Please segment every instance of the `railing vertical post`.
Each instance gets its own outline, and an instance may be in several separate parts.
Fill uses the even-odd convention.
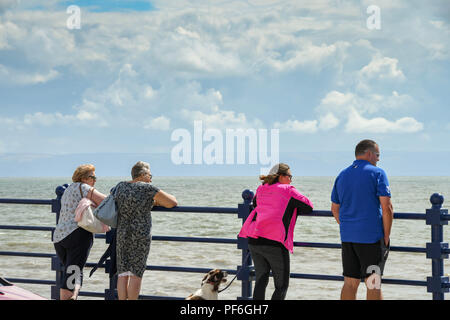
[[[248,243],[247,239],[238,237],[238,249],[242,249],[242,266],[238,266],[237,270],[240,270],[237,279],[241,281],[242,284],[241,291],[242,296],[237,298],[239,300],[249,300],[252,295],[252,278],[250,274],[252,262],[251,258],[248,254],[249,250],[248,247]],[[245,222],[250,213],[252,209],[252,205],[251,204],[254,194],[253,192],[247,189],[242,192],[242,196],[244,203],[238,205],[238,218],[242,219],[242,224]]]
[[[63,276],[63,267],[57,255],[54,255],[51,260],[51,269],[56,272],[56,285],[51,287],[51,299],[58,300],[60,299],[60,294],[59,292],[61,287]],[[60,214],[61,206],[61,199],[68,185],[66,183],[65,185],[57,187],[55,191],[57,198],[52,200],[52,213],[56,213],[56,224],[58,224]],[[53,239],[53,235],[54,231],[52,231],[52,241]]]
[[[431,226],[431,232],[432,242],[426,244],[427,258],[432,260],[432,276],[427,278],[427,292],[431,292],[433,300],[444,300],[444,293],[449,292],[448,284],[449,282],[449,277],[444,277],[444,259],[448,259],[448,254],[443,253],[443,249],[448,249],[448,243],[443,243],[443,226],[448,224],[448,221],[443,219],[443,215],[447,215],[449,210],[441,208],[444,201],[444,197],[436,193],[431,196],[430,201],[432,205],[432,208],[426,210],[426,224]]]
[[[112,263],[112,259],[114,255],[115,258],[115,252],[111,252],[110,257],[106,259],[105,264],[105,273],[108,273],[109,277],[109,288],[105,290],[105,300],[117,300],[117,275],[114,275],[114,269]],[[116,229],[111,229],[111,231],[107,232],[106,235],[106,243],[110,245],[112,241],[115,241],[116,231]],[[113,248],[115,251],[115,246]]]

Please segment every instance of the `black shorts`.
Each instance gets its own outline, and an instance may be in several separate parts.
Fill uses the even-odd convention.
[[[54,243],[55,250],[59,259],[64,266],[61,287],[63,289],[73,291],[74,287],[70,286],[68,288],[68,282],[73,283],[75,280],[75,275],[74,266],[77,266],[80,273],[80,285],[81,287],[83,276],[83,269],[87,261],[93,242],[93,234],[83,228],[79,227],[69,235],[58,243]]]
[[[383,276],[384,267],[389,253],[390,245],[386,246],[382,237],[378,242],[370,244],[360,243],[342,242],[342,255],[343,273],[344,277],[347,277],[360,279],[364,279],[368,277],[374,272],[380,272],[380,276]]]

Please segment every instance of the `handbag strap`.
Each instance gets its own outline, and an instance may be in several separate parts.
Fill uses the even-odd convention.
[[[90,200],[94,202],[92,198],[93,197],[93,193],[95,189],[95,187],[94,189],[93,187],[89,190],[88,195],[89,196],[89,193],[91,193],[91,195],[90,199],[88,198],[90,197],[86,197],[86,198]],[[81,185],[83,184],[80,182],[79,186],[80,196],[81,194],[81,199],[85,198],[83,196]]]
[[[81,199],[85,198],[83,196],[83,195],[81,187],[82,183],[80,182],[79,186],[80,196],[81,194]]]

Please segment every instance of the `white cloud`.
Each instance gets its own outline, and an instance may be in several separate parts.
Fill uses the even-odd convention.
[[[317,107],[317,111],[323,113],[333,112],[337,114],[342,114],[347,109],[355,104],[356,98],[354,94],[349,92],[348,93],[344,93],[334,90],[326,95],[321,101],[319,106]]]
[[[288,71],[292,71],[299,67],[319,67],[327,60],[335,57],[339,49],[343,50],[348,45],[345,43],[337,43],[329,45],[325,44],[315,45],[312,43],[306,43],[304,46],[288,51],[282,55],[278,52],[274,52],[268,55],[265,61],[266,64],[275,70],[281,72]]]
[[[365,118],[359,114],[356,110],[352,110],[349,116],[348,121],[346,125],[345,130],[350,133],[411,133],[418,132],[423,130],[423,124],[419,122],[413,118],[409,117],[404,117],[395,121],[390,121],[384,118],[380,117],[369,119]]]
[[[360,71],[360,76],[364,78],[371,79],[375,78],[380,80],[389,79],[405,80],[405,77],[403,73],[398,67],[398,59],[392,58],[387,57],[375,56],[368,65],[364,66]]]
[[[319,129],[324,130],[329,130],[334,128],[338,126],[340,121],[337,117],[335,117],[333,113],[329,112],[324,116],[320,117],[319,122]]]
[[[24,114],[23,121],[15,121],[16,125],[21,124],[29,126],[42,126],[46,127],[55,126],[77,126],[92,125],[93,123],[97,126],[104,126],[106,125],[100,118],[97,114],[89,112],[85,110],[81,110],[75,114],[63,114],[59,112],[51,113],[36,112],[32,114]]]
[[[0,3],[0,13],[1,13],[9,9],[11,9],[17,6],[20,2],[20,0],[1,0]]]
[[[55,70],[50,70],[44,73],[34,73],[18,70],[12,69],[0,64],[0,83],[6,84],[29,85],[40,84],[48,82],[58,77],[59,73]]]
[[[170,128],[170,119],[164,116],[158,116],[160,117],[152,118],[147,119],[144,124],[144,129],[155,130],[168,131]]]
[[[316,133],[318,129],[317,126],[319,121],[315,120],[307,120],[303,121],[295,120],[288,120],[284,122],[275,122],[274,124],[274,128],[280,129],[280,131],[290,132],[303,133]]]
[[[260,120],[256,119],[249,121],[244,113],[237,113],[231,110],[220,110],[218,106],[216,106],[211,113],[206,113],[201,111],[195,110],[181,109],[181,116],[186,120],[192,123],[195,121],[202,121],[205,128],[218,128],[223,129],[234,128],[258,128],[262,127],[262,123]]]
[[[401,94],[394,90],[391,94],[386,96],[381,94],[367,93],[363,95],[351,92],[342,92],[335,90],[328,92],[321,100],[320,103],[315,109],[317,116],[317,120],[308,120],[304,121],[296,120],[288,120],[284,122],[275,122],[274,126],[279,129],[286,132],[316,133],[320,131],[326,131],[337,129],[340,123],[346,123],[345,132],[357,132],[380,133],[386,132],[401,133],[409,133],[423,130],[423,124],[410,117],[403,117],[393,122],[381,117],[372,116],[387,111],[397,111],[410,110],[412,106],[415,106],[414,100],[408,94]]]
[[[58,112],[56,113],[47,113],[37,112],[33,114],[26,114],[24,117],[24,124],[29,125],[34,125],[51,126],[57,124],[66,124],[71,122],[76,119],[72,116],[70,116],[64,115]]]
[[[83,11],[82,29],[76,32],[65,29],[66,13],[49,5],[49,10],[13,10],[0,17],[0,51],[6,50],[9,57],[17,56],[19,60],[12,59],[0,64],[0,82],[24,85],[44,84],[64,76],[84,77],[87,88],[72,108],[65,111],[32,113],[4,120],[9,126],[32,125],[46,126],[95,124],[112,128],[131,127],[165,130],[197,119],[212,127],[248,128],[262,126],[262,121],[253,117],[259,113],[256,105],[244,110],[229,105],[229,101],[238,101],[245,94],[236,90],[226,82],[242,83],[249,89],[261,84],[252,80],[279,80],[280,87],[298,78],[307,77],[310,71],[328,71],[310,80],[326,93],[315,110],[315,117],[277,122],[279,128],[286,131],[315,133],[344,127],[351,132],[416,132],[423,129],[423,124],[408,116],[414,101],[407,80],[414,69],[419,73],[425,65],[422,61],[432,57],[420,51],[410,49],[419,45],[435,52],[435,57],[445,57],[448,53],[448,25],[437,18],[423,25],[423,34],[431,33],[435,37],[428,43],[421,34],[417,42],[415,34],[406,32],[401,22],[392,26],[398,36],[387,37],[383,34],[367,30],[360,6],[343,0],[336,7],[336,1],[271,1],[267,0],[231,1],[212,1],[157,0],[153,3],[159,9],[149,12],[108,12],[98,13]],[[406,17],[405,2],[395,3],[396,9],[401,9]],[[404,56],[413,56],[420,64],[410,63]],[[384,90],[375,90],[371,83],[378,83]],[[393,8],[387,0],[381,8]],[[292,77],[284,77],[286,73],[295,72]],[[325,83],[315,84],[325,79],[321,76],[327,76]],[[389,24],[383,24],[384,33]],[[385,86],[386,82],[395,86]]]

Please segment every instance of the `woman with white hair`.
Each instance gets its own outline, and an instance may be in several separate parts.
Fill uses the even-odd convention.
[[[133,167],[131,171],[132,181],[120,182],[115,188],[115,197],[118,213],[117,235],[116,244],[118,281],[117,286],[119,300],[137,300],[139,296],[143,274],[146,268],[148,254],[150,249],[152,220],[151,217],[151,210],[154,205],[162,206],[168,208],[177,206],[177,201],[175,197],[161,190],[157,187],[151,184],[152,178],[149,164],[139,160]]]

